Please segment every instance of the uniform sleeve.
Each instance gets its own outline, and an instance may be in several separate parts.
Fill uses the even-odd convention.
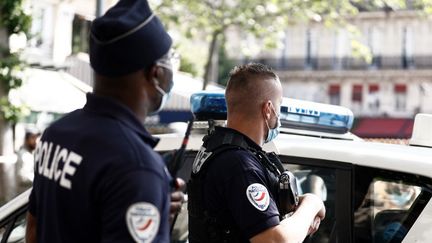
[[[37,217],[37,191],[39,187],[38,182],[39,184],[39,180],[37,175],[36,174],[36,170],[32,173],[34,173],[34,179],[32,184],[32,188],[29,196],[28,211],[35,217]]]
[[[268,181],[261,165],[252,157],[246,152],[238,152],[236,153],[229,153],[229,156],[224,156],[221,160],[231,164],[230,168],[223,170],[223,180],[221,181],[222,193],[227,204],[228,209],[234,220],[248,239],[267,229],[279,224],[279,212],[268,187]],[[219,176],[222,175],[220,171]]]
[[[36,201],[35,188],[33,187],[30,194],[29,198],[29,202],[28,211],[35,217],[37,216],[36,209],[37,208],[36,205]]]
[[[101,232],[102,238],[101,242],[150,242],[154,240],[162,242],[169,242],[169,237],[168,215],[169,213],[169,188],[167,179],[155,172],[143,170],[138,170],[122,175],[121,178],[114,178],[109,182],[105,186],[101,201]]]

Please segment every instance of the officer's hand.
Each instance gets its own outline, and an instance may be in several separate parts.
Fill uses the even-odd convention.
[[[316,195],[311,193],[307,193],[299,197],[300,203],[300,204],[305,203],[309,204],[314,205],[314,207],[317,211],[316,217],[317,217],[321,220],[323,220],[325,217],[326,210],[323,201]]]
[[[185,187],[185,181],[179,178],[176,178],[176,183],[175,192],[174,190],[171,194],[170,211],[170,222],[171,224],[176,214],[180,212],[184,198],[184,194],[183,191]]]
[[[318,231],[320,224],[321,220],[320,217],[316,216],[309,228],[308,233],[308,235],[312,235],[313,234],[317,231]]]

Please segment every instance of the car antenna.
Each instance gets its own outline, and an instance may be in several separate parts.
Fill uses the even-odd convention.
[[[189,121],[182,143],[180,147],[176,152],[170,164],[169,169],[170,174],[173,179],[172,184],[172,188],[177,189],[179,188],[179,186],[176,179],[177,177],[177,172],[183,167],[184,163],[184,156],[187,145],[189,140],[189,136],[193,127],[194,117],[192,117]],[[170,234],[172,234],[178,215],[178,211],[174,217],[171,226],[170,230]]]
[[[177,173],[183,166],[184,154],[189,140],[189,136],[191,132],[193,126],[194,118],[191,118],[188,123],[187,129],[186,129],[184,138],[180,147],[176,152],[173,158],[169,164],[169,171],[173,179],[177,178]]]

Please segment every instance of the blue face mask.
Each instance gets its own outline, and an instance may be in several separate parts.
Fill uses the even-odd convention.
[[[161,101],[157,109],[156,110],[149,113],[150,116],[154,115],[160,112],[163,108],[168,100],[170,96],[170,92],[165,92],[159,85],[157,80],[155,80],[155,87],[158,93],[162,96]]]
[[[264,142],[265,143],[267,143],[271,141],[277,137],[280,131],[279,131],[281,124],[280,120],[280,116],[278,115],[277,116],[277,123],[275,127],[274,128],[270,128],[266,119],[266,123],[269,130],[266,138]],[[277,114],[275,111],[275,114]],[[274,108],[272,109],[274,110]]]
[[[158,93],[162,96],[161,101],[157,109],[149,113],[150,116],[155,115],[161,111],[165,105],[168,100],[170,96],[173,84],[172,76],[173,74],[173,60],[177,57],[170,51],[169,53],[165,55],[160,59],[156,61],[156,66],[162,67],[170,72],[171,72],[171,80],[169,80],[169,85],[170,83],[169,89],[167,92],[162,89],[159,85],[159,81],[155,78],[154,79],[155,87]]]

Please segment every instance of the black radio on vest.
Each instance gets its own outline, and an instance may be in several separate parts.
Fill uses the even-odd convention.
[[[297,180],[293,173],[283,168],[282,163],[277,155],[273,152],[269,153],[265,153],[263,156],[259,156],[261,160],[267,169],[277,176],[277,181],[274,186],[277,193],[277,204],[281,219],[283,218],[288,214],[293,212],[297,207],[299,203],[298,190]]]
[[[279,176],[278,191],[279,199],[278,206],[279,212],[282,217],[294,211],[297,207],[299,202],[297,182],[296,177],[289,171],[285,171]]]

